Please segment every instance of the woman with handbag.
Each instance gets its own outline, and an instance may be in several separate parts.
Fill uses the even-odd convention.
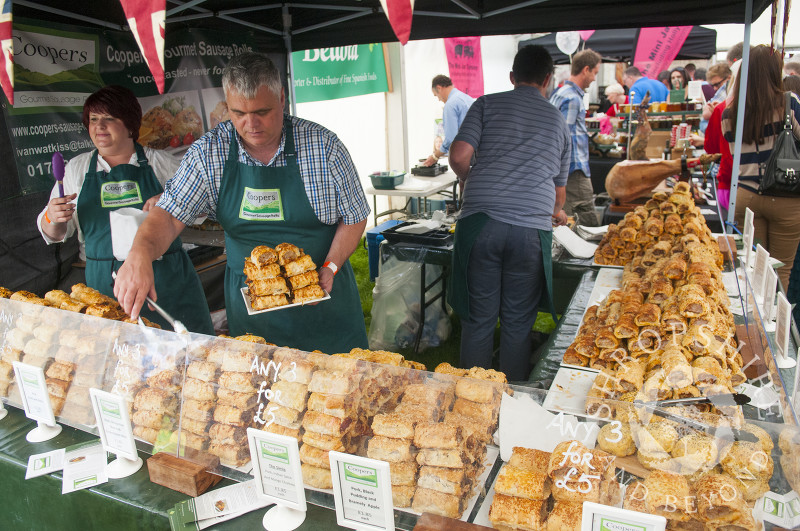
[[[786,103],[782,80],[782,56],[769,46],[760,45],[752,48],[750,54],[750,71],[747,77],[747,98],[745,104],[742,145],[739,173],[739,185],[736,198],[735,221],[741,228],[745,214],[745,208],[749,207],[754,213],[755,240],[763,245],[773,257],[785,264],[777,272],[783,286],[788,289],[789,277],[800,240],[800,194],[794,195],[772,188],[764,172],[776,141],[784,128]],[[737,76],[732,91],[734,96],[722,114],[722,128],[724,137],[733,153],[737,119],[739,87],[741,76]],[[800,140],[800,100],[791,95],[789,107],[789,120],[795,141]]]

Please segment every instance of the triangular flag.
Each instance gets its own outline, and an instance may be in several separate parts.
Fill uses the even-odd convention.
[[[386,15],[395,34],[402,45],[404,45],[408,42],[410,35],[413,14],[414,0],[380,0],[381,4]]]
[[[164,50],[165,34],[165,12],[166,0],[120,0],[128,23],[155,81],[160,94],[164,94],[165,82]]]
[[[14,101],[14,94],[13,90],[14,80],[13,66],[14,68],[13,54],[11,0],[0,0],[0,47],[2,51],[0,54],[0,85],[9,102],[13,105]]]

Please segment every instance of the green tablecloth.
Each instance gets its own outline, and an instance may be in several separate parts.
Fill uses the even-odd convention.
[[[127,478],[112,480],[101,486],[61,495],[61,473],[56,473],[28,480],[24,479],[29,456],[96,439],[94,435],[66,426],[56,438],[43,443],[31,444],[25,440],[26,433],[35,427],[35,423],[25,417],[22,411],[9,407],[9,414],[0,423],[0,498],[3,502],[0,512],[0,529],[7,530],[137,530],[170,530],[166,512],[180,501],[188,499],[186,495],[150,482],[146,464],[135,474]],[[331,531],[345,528],[337,527],[335,513],[331,510],[309,504],[307,518],[299,530],[312,531]],[[260,509],[213,527],[219,530],[262,529],[261,521],[266,509]],[[217,488],[233,484],[226,479],[218,484]],[[140,452],[143,460],[150,456]]]

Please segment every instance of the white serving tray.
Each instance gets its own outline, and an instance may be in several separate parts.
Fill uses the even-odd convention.
[[[292,303],[287,305],[279,306],[262,310],[253,310],[251,306],[251,301],[249,295],[249,291],[247,287],[242,287],[241,290],[242,296],[244,300],[248,315],[255,315],[274,311],[303,306],[309,304],[327,300],[331,298],[330,294],[324,290],[325,296],[320,298],[307,301],[300,303]]]

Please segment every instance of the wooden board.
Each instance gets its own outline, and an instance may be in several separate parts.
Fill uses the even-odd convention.
[[[491,528],[480,525],[465,522],[429,513],[423,513],[412,531],[491,531]]]
[[[620,469],[624,470],[629,473],[638,477],[645,479],[649,476],[651,471],[643,466],[636,456],[635,453],[634,455],[623,457],[615,457],[615,466]]]
[[[194,461],[183,459],[167,453],[158,453],[147,459],[147,464],[151,482],[155,483],[188,495],[194,497],[198,496],[220,481],[222,477],[208,472],[208,469],[214,469],[220,465],[218,457],[206,454]]]
[[[744,372],[749,380],[757,379],[768,372],[764,359],[765,354],[758,336],[755,323],[751,323],[749,328],[743,324],[736,325],[736,335],[743,361]]]

